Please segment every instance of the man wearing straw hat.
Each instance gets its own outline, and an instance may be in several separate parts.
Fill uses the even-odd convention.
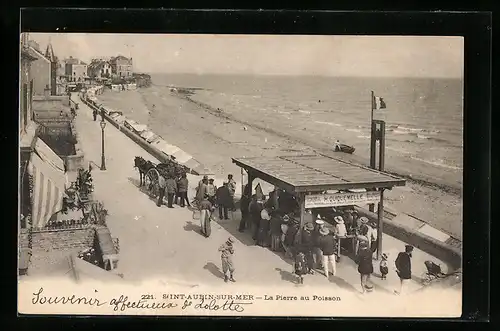
[[[333,236],[327,228],[324,227],[319,229],[319,232],[321,236],[318,240],[319,245],[323,255],[323,265],[325,276],[329,279],[329,263],[332,267],[332,273],[334,277],[336,273],[335,245],[335,240]]]
[[[226,243],[220,246],[218,250],[222,253],[221,254],[222,270],[224,274],[224,281],[228,283],[228,280],[232,282],[236,282],[233,276],[235,269],[233,264],[232,257],[234,253],[234,246],[233,248],[234,239],[230,237],[226,242]],[[229,270],[230,275],[229,278],[227,274]]]

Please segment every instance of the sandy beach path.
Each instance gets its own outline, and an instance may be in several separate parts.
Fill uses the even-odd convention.
[[[282,154],[299,151],[306,152],[311,150],[306,141],[302,144],[276,132],[285,128],[276,127],[262,128],[257,125],[245,125],[239,121],[207,110],[171,92],[165,87],[153,86],[149,88],[119,93],[108,91],[98,97],[106,106],[123,111],[124,115],[150,127],[154,132],[160,135],[171,144],[178,146],[212,169],[217,177],[226,177],[229,172],[239,177],[240,169],[230,162],[232,157]],[[390,209],[412,215],[441,230],[461,240],[462,218],[462,205],[461,196],[445,192],[438,188],[425,186],[409,181],[406,187],[394,189],[386,194],[387,204]],[[306,131],[300,134],[307,136]]]

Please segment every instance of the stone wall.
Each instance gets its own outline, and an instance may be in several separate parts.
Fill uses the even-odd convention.
[[[42,252],[47,252],[57,250],[80,249],[85,249],[93,246],[95,238],[95,230],[92,228],[85,228],[81,229],[71,229],[49,230],[33,232],[33,253]]]

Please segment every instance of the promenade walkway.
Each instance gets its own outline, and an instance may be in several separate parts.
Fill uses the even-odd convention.
[[[105,130],[106,171],[99,171],[101,156],[101,129],[98,121],[94,122],[90,108],[77,99],[77,95],[73,94],[72,98],[80,104],[76,124],[80,141],[87,161],[94,165],[93,176],[95,184],[94,197],[103,202],[109,213],[107,223],[113,236],[120,239],[120,260],[117,272],[123,274],[125,280],[137,282],[158,278],[173,281],[179,281],[195,285],[200,284],[225,287],[233,285],[224,283],[219,269],[220,259],[218,248],[230,235],[236,238],[234,259],[236,267],[235,277],[238,284],[287,287],[295,287],[292,266],[281,254],[276,254],[265,248],[253,245],[249,232],[242,234],[237,231],[239,215],[235,213],[234,220],[222,221],[212,225],[212,236],[206,239],[199,232],[199,220],[194,220],[189,210],[177,206],[173,209],[169,209],[165,206],[159,207],[138,187],[139,173],[133,168],[135,155],[156,162],[159,162],[109,123]],[[328,280],[320,272],[305,278],[305,286],[313,287],[324,295],[340,289],[347,291],[363,300],[370,295],[360,296],[359,276],[355,263],[344,256],[337,266],[337,276]],[[393,269],[393,262],[398,252],[404,249],[404,243],[386,235],[383,242],[385,253],[389,253],[390,274],[384,282],[374,275],[375,293],[392,295],[399,281]],[[423,262],[429,259],[441,262],[416,248],[413,260],[413,273],[419,277],[425,270]],[[190,187],[189,194],[192,199],[195,186],[201,178],[189,175]],[[410,284],[408,291],[413,291],[421,287],[417,277]],[[375,273],[379,272],[377,262],[374,261]]]

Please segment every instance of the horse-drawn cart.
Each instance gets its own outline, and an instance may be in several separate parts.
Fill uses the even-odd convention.
[[[166,179],[170,176],[179,177],[183,172],[187,172],[190,170],[185,167],[174,162],[155,164],[140,157],[136,157],[134,161],[134,166],[139,170],[140,176],[140,182],[139,186],[144,187],[148,193],[151,197],[155,197],[159,196],[160,187],[159,184],[159,178],[160,176]]]

